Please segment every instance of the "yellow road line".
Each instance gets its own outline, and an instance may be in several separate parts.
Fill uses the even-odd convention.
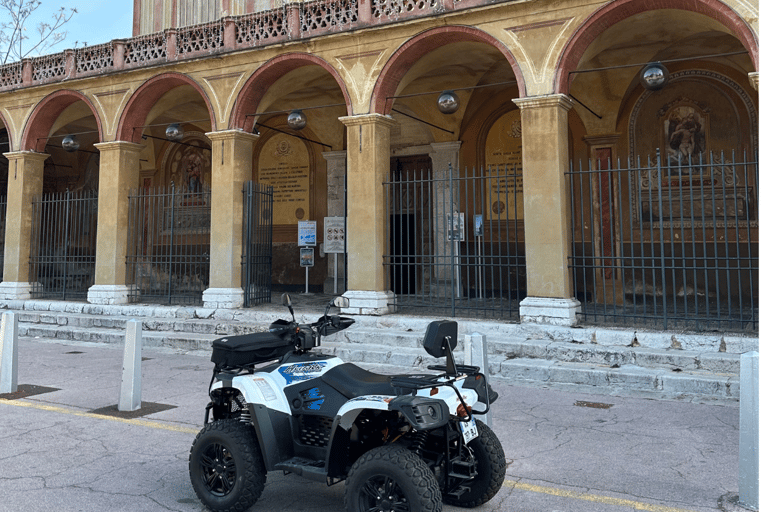
[[[627,507],[640,511],[655,512],[694,512],[689,510],[622,499],[584,493],[505,480],[503,485],[514,490],[519,490],[603,504]],[[67,408],[19,400],[0,400],[0,404],[4,404],[35,409],[39,410],[95,419],[104,420],[145,427],[189,434],[197,434],[199,430],[186,427],[140,419],[128,419],[90,413]]]
[[[54,412],[76,416],[117,422],[134,425],[177,432],[192,434],[197,434],[199,430],[181,426],[140,419],[129,419],[84,412],[66,408],[31,402],[16,400],[0,400],[0,404],[4,404],[41,410],[50,412]]]
[[[653,512],[694,512],[690,510],[652,504],[612,497],[583,493],[550,487],[547,487],[505,480],[503,485],[512,489],[532,492],[560,497],[616,506],[629,507],[635,510]]]

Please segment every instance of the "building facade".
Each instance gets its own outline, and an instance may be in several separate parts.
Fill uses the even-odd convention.
[[[125,303],[153,296],[196,297],[207,307],[242,307],[244,300],[245,229],[243,186],[250,181],[272,187],[270,281],[274,289],[327,291],[332,281],[351,299],[350,312],[375,315],[425,305],[459,304],[465,314],[505,308],[522,320],[571,325],[588,316],[608,322],[653,317],[673,322],[723,319],[722,329],[757,329],[757,267],[758,3],[717,0],[509,1],[490,0],[134,1],[134,37],[0,67],[0,127],[5,137],[0,188],[6,192],[1,300],[77,292],[92,303]],[[316,221],[318,243],[334,228],[342,234],[342,254],[326,252],[331,240],[309,252],[298,242],[306,221]],[[141,196],[173,194],[154,210]]]

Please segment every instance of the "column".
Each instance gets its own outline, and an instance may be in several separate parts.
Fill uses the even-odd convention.
[[[387,250],[388,238],[388,218],[383,184],[389,175],[390,143],[390,131],[396,122],[390,117],[378,113],[340,118],[347,128],[347,159],[348,221],[347,225],[348,275],[348,291],[343,295],[349,298],[350,306],[344,313],[381,315],[394,312],[394,294],[389,290],[382,259]]]
[[[591,169],[595,172],[580,180],[583,186],[590,186],[591,209],[597,213],[589,229],[594,248],[595,263],[604,267],[595,271],[598,275],[597,286],[594,291],[596,303],[613,303],[617,305],[624,305],[623,273],[619,256],[620,247],[618,238],[620,219],[617,203],[620,193],[617,175],[613,168],[619,137],[618,133],[609,135],[587,136],[583,137],[590,150]]]
[[[139,155],[143,149],[142,145],[121,141],[93,144],[100,151],[99,170],[99,180],[97,240],[95,274],[95,284],[88,290],[87,301],[94,304],[128,304],[130,288],[127,282],[127,266],[129,201],[128,196],[131,190],[139,187]]]
[[[434,220],[432,228],[435,235],[434,251],[438,262],[444,263],[438,266],[434,280],[429,280],[436,284],[436,289],[428,290],[432,296],[445,297],[451,297],[452,271],[453,267],[449,264],[452,252],[451,244],[455,244],[453,251],[454,257],[458,261],[459,249],[459,243],[448,240],[446,229],[448,225],[446,221],[448,215],[458,211],[459,205],[458,180],[454,183],[453,194],[449,188],[448,175],[449,164],[453,172],[453,178],[459,177],[459,153],[461,141],[448,142],[431,144],[432,150],[430,157],[432,161],[432,177],[434,181],[432,199]],[[456,271],[453,281],[456,297],[462,297],[462,284],[460,280],[460,272]]]
[[[327,165],[327,216],[332,217],[344,217],[346,213],[346,151],[330,151],[322,153]],[[328,262],[327,275],[324,285],[324,293],[332,295],[334,288],[334,273],[337,277],[336,283],[339,294],[346,291],[345,272],[345,254],[328,254],[326,258]]]
[[[4,260],[3,281],[0,285],[0,300],[30,299],[32,284],[29,279],[37,276],[30,276],[29,265],[33,216],[32,201],[34,197],[42,194],[44,162],[50,155],[26,151],[3,154],[9,159]]]
[[[574,297],[571,275],[568,269],[568,257],[571,251],[569,218],[570,208],[570,199],[565,176],[569,164],[568,143],[568,112],[573,104],[567,96],[559,94],[545,96],[522,98],[513,100],[521,110],[525,227],[526,268],[527,276],[527,297],[520,304],[520,321],[561,325],[573,325],[577,322],[576,313],[580,311],[580,304]]]
[[[239,308],[244,304],[244,291],[242,286],[243,222],[243,184],[252,178],[253,145],[259,137],[241,130],[227,130],[205,134],[211,141],[212,157],[211,222],[210,245],[210,275],[209,288],[203,292],[203,300],[205,308]]]

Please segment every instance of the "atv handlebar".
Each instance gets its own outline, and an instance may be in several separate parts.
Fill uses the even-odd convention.
[[[283,294],[282,303],[288,307],[291,312],[292,317],[291,321],[279,319],[271,324],[269,330],[277,336],[283,339],[292,341],[297,352],[303,352],[320,345],[321,336],[329,336],[347,328],[354,324],[354,319],[337,315],[327,315],[332,306],[341,307],[348,306],[348,299],[338,297],[329,303],[324,314],[316,322],[309,324],[301,324],[296,322],[289,294]]]

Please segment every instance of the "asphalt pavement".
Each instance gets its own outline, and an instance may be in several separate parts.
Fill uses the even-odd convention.
[[[202,425],[212,367],[208,353],[185,353],[168,349],[144,349],[142,365],[142,408],[134,413],[117,413],[122,371],[122,346],[22,338],[19,342],[18,393],[0,396],[0,511],[204,511],[191,486],[187,468],[189,448]],[[504,486],[494,499],[475,510],[527,512],[621,512],[637,510],[656,512],[715,512],[724,496],[738,492],[738,404],[707,404],[598,395],[495,383],[500,396],[493,408],[492,425],[504,448],[508,464]],[[252,510],[342,512],[344,483],[329,487],[275,471],[268,474],[265,492]],[[445,506],[444,510],[451,512],[461,509]]]

